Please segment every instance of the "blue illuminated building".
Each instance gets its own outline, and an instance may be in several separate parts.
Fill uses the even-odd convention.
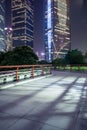
[[[5,16],[4,18],[5,14],[5,2],[4,4],[5,1],[4,0],[0,0],[0,51],[5,51],[5,35],[4,31],[5,23]]]
[[[28,46],[32,48],[33,48],[33,0],[12,0],[11,6],[12,10],[12,31],[13,29],[12,36],[12,41],[13,47],[22,46]]]
[[[69,10],[70,12],[69,0],[45,0],[44,5],[44,10],[45,8],[44,14],[45,18],[44,19],[44,34],[45,50],[45,57],[46,61],[51,62],[52,62],[53,59],[59,58],[63,58],[70,49],[70,21],[69,17],[70,19]]]

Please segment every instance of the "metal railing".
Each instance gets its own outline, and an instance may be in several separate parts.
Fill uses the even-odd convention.
[[[74,65],[60,65],[53,68],[59,70],[64,70],[62,71],[67,70],[72,71],[83,72],[87,72],[87,64],[82,65],[80,64],[76,65],[72,64]]]
[[[49,74],[51,74],[51,65],[17,65],[13,66],[0,66],[0,85],[15,81],[18,81],[26,79],[33,78],[39,76],[43,76]]]

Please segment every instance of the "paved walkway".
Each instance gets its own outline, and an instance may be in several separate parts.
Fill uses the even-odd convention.
[[[15,85],[15,87],[10,88],[3,90],[0,91],[0,130],[87,130],[87,74],[81,74],[83,73],[77,74],[78,73],[60,72],[54,72],[53,75],[42,79],[29,82],[23,84]]]

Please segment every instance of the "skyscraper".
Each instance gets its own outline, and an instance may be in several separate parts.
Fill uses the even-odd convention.
[[[45,10],[44,13],[45,11],[44,27],[44,34],[45,50],[45,57],[48,62],[50,62],[54,59],[58,57],[60,58],[64,57],[67,52],[70,48],[70,29],[69,10],[70,12],[69,0],[45,0],[44,6]]]
[[[11,17],[12,21],[12,31],[13,29],[12,36],[12,41],[13,47],[20,46],[31,46],[29,47],[33,48],[33,0],[12,0],[11,5],[12,15],[12,19]]]
[[[8,51],[12,50],[12,28],[10,27],[11,28],[5,27],[4,31],[5,30],[6,43],[6,51]]]
[[[4,18],[5,14],[5,10],[4,8],[5,6],[5,2],[4,4],[5,1],[4,0],[0,0],[0,51],[5,51],[5,35],[4,31],[5,23],[5,16]]]

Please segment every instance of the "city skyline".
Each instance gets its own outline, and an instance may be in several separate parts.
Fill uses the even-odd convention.
[[[72,17],[71,24],[71,45],[72,49],[78,49],[82,51],[83,52],[85,52],[87,47],[87,35],[86,37],[87,29],[87,14],[85,10],[87,10],[87,4],[86,0],[75,0],[71,1],[71,19]],[[39,51],[38,52],[40,53],[44,51],[43,37],[42,32],[43,34],[43,28],[42,30],[43,24],[43,0],[38,0],[34,2],[35,14],[35,19],[34,26],[35,24],[34,37],[34,42],[35,40],[34,45],[35,43],[34,48],[35,52]],[[9,9],[10,2],[8,2],[11,0],[6,1],[6,7],[7,5],[6,10],[7,13],[6,18],[6,26],[10,26],[11,25],[10,22],[10,17],[9,19],[10,15],[12,15],[8,12],[10,12],[10,7]],[[85,2],[85,7],[84,5]],[[38,43],[38,48],[37,46]],[[9,17],[8,16],[9,14]]]

